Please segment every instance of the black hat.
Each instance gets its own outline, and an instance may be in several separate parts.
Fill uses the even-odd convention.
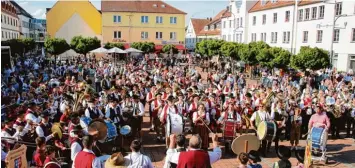
[[[278,157],[283,160],[288,160],[291,156],[291,150],[287,147],[282,145],[280,146],[279,147],[277,153]]]
[[[18,115],[21,115],[27,113],[23,110],[20,110],[18,113]]]
[[[33,101],[29,103],[28,106],[28,107],[32,107],[37,105],[37,103]]]
[[[4,124],[7,124],[14,121],[14,119],[12,118],[6,118],[4,122],[6,123]]]
[[[47,117],[51,115],[46,111],[43,112],[39,115],[42,117]]]
[[[193,89],[192,88],[188,88],[187,91],[188,92],[193,92]]]
[[[231,92],[228,96],[229,98],[234,99],[235,98],[233,94]]]
[[[288,160],[280,160],[276,163],[278,164],[278,168],[291,168],[292,166],[291,162]]]
[[[179,92],[178,91],[177,96],[183,96],[185,95],[181,92]]]
[[[82,131],[82,127],[79,125],[75,125],[72,130],[74,132]]]
[[[77,113],[71,113],[70,115],[70,119],[74,119],[79,117],[79,114]]]
[[[304,161],[305,149],[300,147],[301,148],[296,148],[295,153],[296,159],[297,157],[298,162],[303,163]]]
[[[135,94],[131,97],[133,97],[133,99],[139,99],[140,97],[141,96]]]
[[[246,97],[252,98],[251,97],[253,96],[249,93],[250,92],[246,93]]]
[[[118,100],[113,96],[109,96],[108,99],[109,102],[117,102]]]
[[[168,101],[173,102],[174,98],[171,94],[167,99]]]
[[[95,101],[95,99],[94,98],[90,98],[88,101],[88,103],[94,103]]]
[[[248,158],[256,162],[260,162],[261,160],[259,156],[259,153],[257,151],[253,150],[252,150],[248,153]]]

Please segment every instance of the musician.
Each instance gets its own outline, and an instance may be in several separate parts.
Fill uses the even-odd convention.
[[[334,106],[334,109],[332,110],[331,111],[333,115],[332,116],[333,120],[330,119],[330,120],[333,124],[332,125],[331,131],[332,129],[332,137],[340,138],[339,132],[340,132],[342,125],[344,125],[344,119],[343,115],[345,112],[345,110],[342,103],[341,104],[341,99],[337,99]]]
[[[171,157],[174,156],[170,154],[175,153],[185,152],[186,150],[185,144],[186,138],[184,134],[180,134],[176,135],[175,134],[171,134],[170,137],[170,141],[169,148],[166,153],[166,157],[167,156],[165,160],[164,168],[176,168],[177,166],[177,164],[172,162],[172,160],[175,159]],[[176,149],[175,146],[175,142],[176,144]]]
[[[176,105],[178,109],[178,113],[181,115],[185,116],[186,118],[188,110],[188,106],[184,99],[184,95],[180,92],[177,93],[178,101],[174,104]]]
[[[36,141],[36,147],[37,145],[36,149],[37,148],[34,154],[33,159],[37,168],[42,168],[44,166],[44,162],[46,158],[45,151],[46,145],[46,141],[44,137],[37,137],[35,141]]]
[[[285,128],[287,119],[288,118],[288,114],[286,112],[285,107],[282,100],[280,99],[278,99],[276,100],[277,104],[273,109],[272,107],[271,114],[271,119],[275,121],[278,128],[276,134],[274,141],[275,141],[275,148],[276,152],[278,150],[279,138],[281,135],[282,130]]]
[[[147,104],[148,102],[149,108],[149,114],[150,124],[151,126],[150,131],[153,131],[154,129],[153,119],[152,112],[153,112],[152,109],[152,103],[155,99],[155,96],[156,86],[152,86],[149,93],[147,94],[146,99]]]
[[[318,103],[315,107],[316,114],[313,114],[309,120],[308,129],[311,129],[313,127],[321,127],[327,130],[329,130],[330,126],[330,121],[327,115],[321,110],[323,110],[321,106]]]
[[[301,129],[300,129],[302,124],[301,109],[296,107],[290,111],[290,116],[291,128],[290,137],[291,149],[296,149],[294,148],[295,146],[297,147],[299,143],[299,141],[301,134]],[[295,114],[292,114],[293,113]]]
[[[131,152],[132,153],[124,157],[125,159],[129,160],[129,164],[128,167],[132,167],[139,168],[137,167],[148,168],[153,168],[153,166],[149,157],[140,153],[141,147],[142,146],[141,141],[137,140],[133,140],[130,145]]]
[[[27,122],[24,118],[24,116],[25,112],[21,110],[21,111],[18,112],[18,115],[16,120],[13,126],[14,129],[16,129],[20,126],[26,129],[23,130],[29,130],[30,128],[29,124],[27,124]]]
[[[139,95],[133,95],[133,100],[132,104],[133,108],[133,116],[137,122],[136,122],[138,130],[136,131],[139,131],[139,137],[142,138],[143,136],[143,131],[141,130],[142,126],[144,111],[144,107],[142,103],[141,104]]]
[[[194,112],[193,115],[193,122],[195,125],[195,132],[200,135],[200,136],[202,140],[202,144],[201,148],[205,150],[207,150],[209,146],[209,131],[207,126],[210,124],[210,118],[209,111],[208,113],[205,109],[205,107],[203,104],[199,104],[198,109],[198,111]]]
[[[99,168],[103,167],[103,166],[99,158],[95,156],[94,152],[92,150],[94,140],[93,136],[89,135],[83,137],[82,142],[84,149],[75,155],[72,168],[94,168]]]
[[[166,121],[168,115],[171,114],[178,114],[178,110],[177,106],[173,103],[174,99],[174,97],[172,95],[168,97],[167,102],[168,102],[162,109],[159,115],[160,121],[163,126],[163,136],[165,132],[165,128],[169,125],[166,125],[167,122]],[[169,143],[169,139],[166,139],[166,144],[168,147]],[[163,140],[165,140],[165,137],[163,137]],[[166,135],[167,137],[171,135]],[[172,122],[171,124],[173,124]]]
[[[159,111],[163,106],[164,108],[164,102],[165,101],[161,100],[161,93],[158,93],[155,95],[156,99],[154,100],[153,101],[150,106],[151,108],[153,121],[153,125],[152,125],[155,130],[157,134],[157,140],[160,141],[160,139],[164,137],[164,132],[161,132],[165,129],[162,129],[162,124],[161,126],[160,120],[158,116]]]
[[[222,113],[219,119],[218,120],[219,123],[221,124],[225,122],[226,121],[230,121],[238,123],[241,123],[241,117],[239,113],[237,113],[234,109],[234,105],[230,104],[227,109],[223,112]]]
[[[271,120],[271,116],[270,115],[266,110],[265,102],[263,102],[263,103],[259,105],[259,110],[253,113],[250,119],[251,128],[255,130],[261,122],[265,121],[269,121]],[[267,142],[267,140],[262,140],[261,142],[261,146],[260,150],[262,155],[266,156],[266,147],[269,146],[268,143],[272,144],[270,143],[272,142]],[[254,123],[255,121],[255,125]]]
[[[44,162],[44,167],[42,168],[61,168],[60,164],[56,158],[55,153],[55,148],[53,146],[47,145],[45,151],[46,158]]]
[[[106,107],[105,114],[105,118],[110,121],[114,123],[115,124],[118,129],[120,124],[120,120],[119,116],[121,115],[121,109],[119,105],[118,104],[118,100],[116,98],[112,97],[109,98],[109,103]]]
[[[13,119],[9,118],[8,117],[5,121],[5,127],[2,129],[1,133],[1,137],[10,138],[16,138],[18,136],[19,132],[15,131],[17,130],[13,128]],[[15,143],[13,140],[6,140],[6,143],[7,141],[10,145],[11,150],[12,149]]]
[[[28,120],[29,120],[36,124],[39,124],[41,120],[41,118],[39,118],[38,113],[38,107],[36,103],[34,102],[32,102],[30,103],[25,115],[25,119]]]
[[[41,114],[41,118],[42,118],[41,122],[36,128],[36,132],[39,138],[40,137],[44,137],[46,141],[46,142],[53,138],[54,137],[56,133],[52,133],[51,135],[51,131],[52,125],[53,124],[49,123],[49,114],[48,112],[44,112],[42,113]]]
[[[103,90],[108,89],[112,88],[111,87],[111,82],[108,75],[105,74],[104,77],[105,78],[101,80],[101,87]]]
[[[72,130],[71,129],[72,135],[70,141],[71,156],[71,160],[74,161],[74,159],[75,155],[83,149],[83,148],[82,144],[81,139],[83,136],[82,127],[79,125],[75,125],[77,126],[74,126]]]
[[[108,98],[110,90],[109,88],[107,89],[108,88],[104,89],[104,90],[100,92],[100,96],[99,101],[100,103],[98,104],[102,105],[102,106],[107,104],[108,102]]]
[[[67,108],[69,108],[69,104],[70,98],[64,94],[64,98],[62,102],[60,104],[60,112],[63,113],[64,113]]]
[[[101,110],[96,107],[95,104],[95,98],[94,100],[93,98],[89,100],[88,104],[88,108],[86,108],[85,112],[85,116],[89,118],[94,119],[101,118],[101,120],[104,116]]]
[[[251,125],[251,118],[254,112],[253,108],[251,106],[250,102],[246,101],[245,103],[244,101],[244,104],[242,108],[241,115],[241,116],[243,120],[243,122],[245,125],[246,126],[245,133],[248,133],[249,128]],[[260,108],[260,105],[259,106]]]
[[[189,107],[188,111],[190,116],[192,116],[194,112],[196,112],[198,109],[199,96],[197,94],[193,94],[193,96],[192,94],[193,100]]]

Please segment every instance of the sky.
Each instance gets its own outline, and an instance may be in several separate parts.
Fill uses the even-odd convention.
[[[214,17],[217,13],[223,9],[228,5],[228,1],[226,0],[196,0],[192,1],[186,0],[164,0],[164,1],[173,6],[187,13],[185,20],[186,19],[185,25],[189,24],[189,19],[192,18],[201,18]],[[36,18],[38,18],[45,19],[46,15],[46,8],[50,8],[55,4],[56,0],[41,1],[39,0],[14,0],[29,13]],[[101,2],[98,0],[90,0],[97,9],[101,9]]]

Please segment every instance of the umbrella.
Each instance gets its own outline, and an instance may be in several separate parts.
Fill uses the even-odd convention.
[[[129,48],[125,50],[127,53],[141,53],[143,52],[139,50],[134,48]]]
[[[125,51],[119,48],[115,47],[113,49],[112,47],[109,51],[108,49],[108,53],[127,53],[127,51]]]
[[[106,53],[108,50],[102,47],[101,47],[99,48],[98,48],[94,50],[93,50],[89,52],[96,53]]]

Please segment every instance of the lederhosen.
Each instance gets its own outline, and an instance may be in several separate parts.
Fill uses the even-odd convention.
[[[275,111],[274,114],[275,115],[274,118],[275,123],[277,128],[276,135],[274,140],[275,144],[275,148],[277,152],[278,147],[278,143],[279,139],[280,139],[281,133],[284,128],[279,128],[279,127],[277,123],[277,122],[281,122],[283,121],[285,116],[284,116],[277,111]]]
[[[119,106],[118,105],[115,109],[110,107],[109,110],[110,110],[109,113],[109,117],[112,122],[116,125],[116,128],[119,128],[120,122],[119,114],[122,112],[120,112],[121,110]],[[115,118],[117,121],[117,123],[115,123]]]
[[[11,136],[13,136],[16,132],[16,130],[12,128],[13,129],[5,128],[2,130],[6,132]],[[10,149],[14,149],[13,148],[15,144],[11,143],[8,143],[6,140],[5,143]]]
[[[92,120],[95,119],[99,118],[100,114],[96,108],[92,109],[93,108],[88,108],[90,116],[90,117]]]
[[[164,132],[162,128],[163,127],[160,121],[158,114],[159,108],[158,110],[154,110],[152,111],[152,115],[153,123],[156,128],[155,130],[158,136],[159,136],[161,132],[164,136]],[[158,107],[158,100],[157,100],[152,101],[154,102],[154,108]],[[162,101],[160,102],[162,107],[164,107],[164,101],[160,100]]]
[[[209,145],[209,131],[207,127],[203,124],[201,120],[198,120],[195,125],[194,130],[195,128],[195,133],[200,135],[200,136],[202,140],[202,146],[200,146],[204,149],[208,149]],[[197,119],[199,116],[198,111],[197,113],[196,111],[197,115]],[[206,116],[204,116],[203,119],[206,119]]]

